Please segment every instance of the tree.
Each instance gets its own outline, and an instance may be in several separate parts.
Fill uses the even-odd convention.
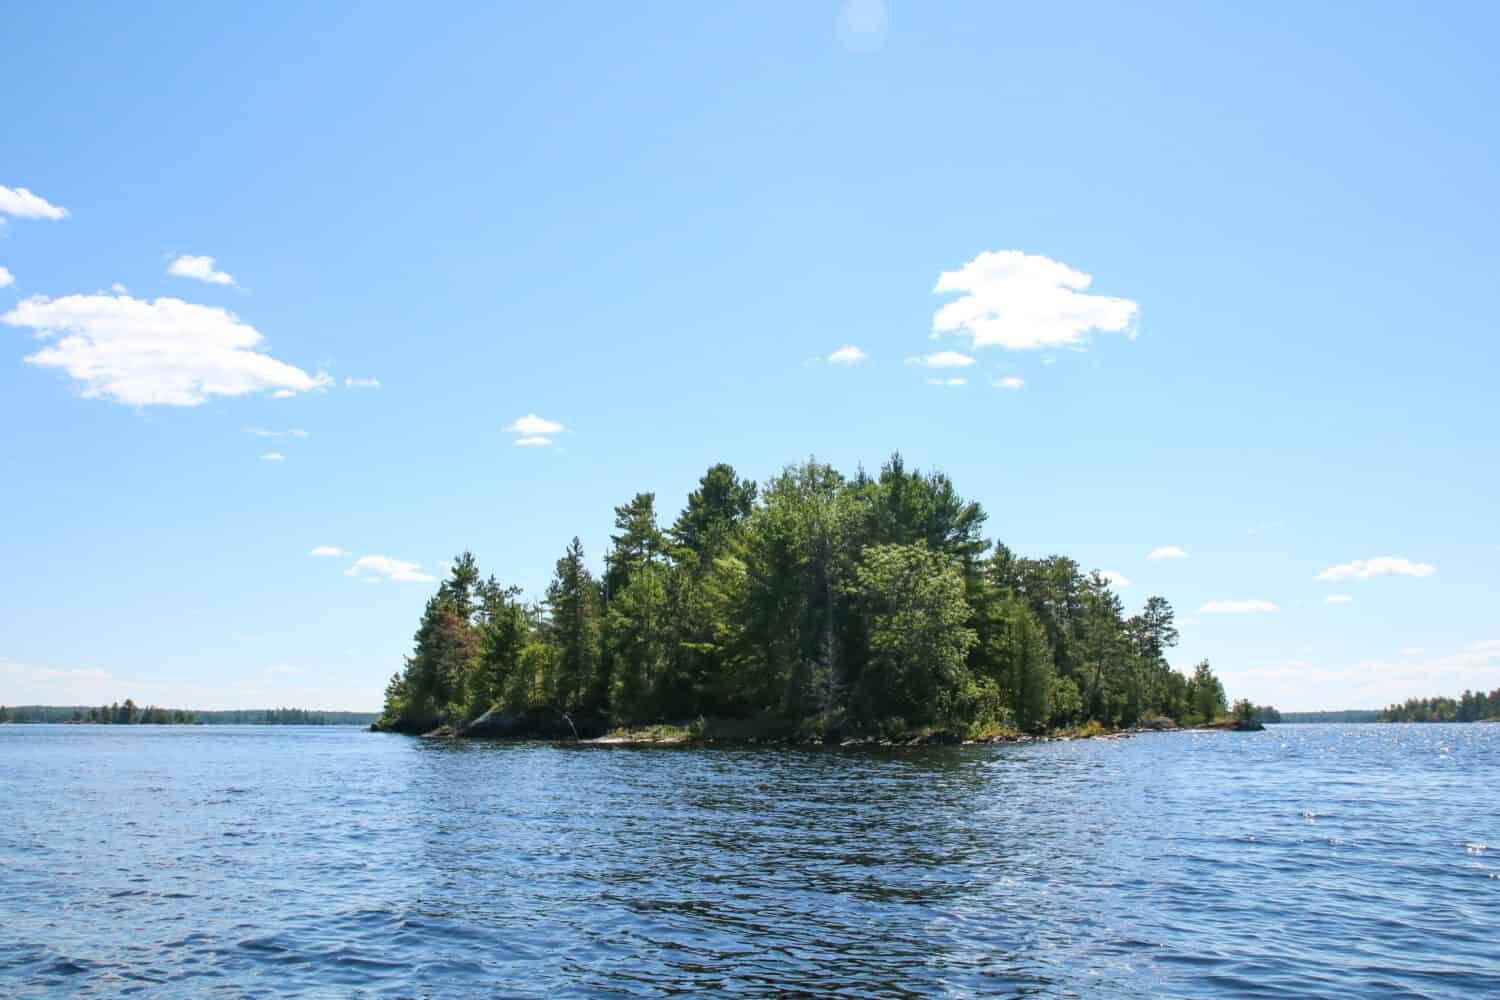
[[[1193,711],[1202,722],[1211,722],[1225,712],[1227,703],[1223,686],[1213,672],[1208,661],[1204,660],[1197,665],[1193,675],[1188,683],[1188,696]]]
[[[583,547],[576,535],[556,565],[554,577],[547,591],[546,604],[549,610],[549,634],[557,650],[556,700],[559,710],[566,712],[599,707],[603,699],[603,680],[600,674],[600,652],[601,616],[599,587],[585,565]]]
[[[865,550],[855,572],[855,598],[868,615],[870,658],[851,697],[858,713],[870,721],[900,718],[910,725],[949,720],[953,692],[961,690],[968,677],[964,661],[977,636],[965,625],[970,613],[964,599],[964,580],[957,560],[931,551],[923,545],[878,545]]]
[[[747,520],[754,506],[757,490],[755,482],[739,479],[732,466],[720,463],[711,467],[700,480],[699,487],[689,495],[686,506],[671,529],[670,534],[673,544],[701,556],[712,556],[721,552],[733,532]]]

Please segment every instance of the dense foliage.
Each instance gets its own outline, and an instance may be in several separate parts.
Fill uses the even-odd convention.
[[[542,602],[527,603],[517,589],[481,575],[472,554],[463,553],[424,608],[411,657],[388,684],[382,726],[408,731],[471,720],[490,710],[535,719],[622,727],[699,718],[753,720],[807,734],[938,729],[963,734],[1008,728],[1031,731],[1092,721],[1118,726],[1161,715],[1183,723],[1212,719],[1226,713],[1225,691],[1205,661],[1189,678],[1170,669],[1164,655],[1178,640],[1169,603],[1155,596],[1131,616],[1103,577],[1060,555],[1029,560],[983,538],[984,511],[960,497],[946,475],[909,470],[897,454],[872,478],[862,470],[851,479],[816,461],[788,468],[760,488],[723,464],[710,468],[673,524],[660,527],[654,494],[642,492],[618,508],[602,577],[592,575],[577,537],[566,547]]]
[[[1492,720],[1500,720],[1500,687],[1489,693],[1465,691],[1460,698],[1438,697],[1423,699],[1412,698],[1403,704],[1392,705],[1381,711],[1379,718],[1384,722],[1468,722]]]

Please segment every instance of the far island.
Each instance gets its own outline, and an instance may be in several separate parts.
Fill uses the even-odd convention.
[[[402,733],[562,738],[780,740],[983,740],[1058,732],[1094,734],[1140,725],[1259,729],[1258,710],[1243,701],[1230,719],[1224,688],[1205,660],[1189,676],[1172,669],[1164,656],[1178,639],[1171,605],[1157,596],[1129,615],[1106,577],[1062,555],[1026,559],[982,536],[987,514],[941,473],[909,469],[897,453],[873,476],[860,469],[852,478],[816,461],[789,467],[761,487],[722,464],[710,467],[670,527],[659,525],[654,493],[640,493],[618,508],[602,577],[592,575],[577,537],[565,548],[543,600],[532,604],[462,553],[425,607],[406,666],[390,679],[377,729]]]

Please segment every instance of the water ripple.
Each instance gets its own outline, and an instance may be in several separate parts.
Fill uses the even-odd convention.
[[[1126,741],[872,751],[625,749],[422,742],[343,729],[11,727],[0,728],[0,793],[11,806],[0,830],[0,994],[95,996],[642,996],[724,994],[753,996],[1500,997],[1499,795],[1500,727],[1284,726],[1262,734],[1153,734]]]

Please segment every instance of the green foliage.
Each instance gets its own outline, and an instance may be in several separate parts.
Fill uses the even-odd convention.
[[[1500,687],[1488,693],[1465,691],[1460,698],[1438,697],[1423,699],[1412,698],[1403,704],[1394,704],[1379,712],[1379,722],[1467,722],[1493,720],[1500,720]]]
[[[643,728],[701,717],[716,726],[773,725],[797,733],[888,732],[941,729],[956,734],[1101,723],[1110,727],[1161,714],[1180,721],[1223,713],[1224,692],[1205,663],[1191,680],[1172,670],[1164,657],[1177,640],[1170,604],[1156,596],[1130,617],[1105,579],[1061,555],[1029,560],[983,538],[986,515],[942,474],[911,469],[897,453],[873,477],[860,470],[852,479],[815,460],[788,467],[759,486],[722,464],[709,468],[668,530],[659,527],[655,493],[642,492],[617,508],[602,578],[591,575],[580,540],[567,545],[541,603],[526,606],[516,590],[482,578],[471,554],[461,554],[424,609],[406,665],[387,686],[383,725],[407,731],[467,722],[493,709],[521,718],[583,720],[597,732],[616,726]]]
[[[1211,722],[1225,714],[1227,707],[1227,701],[1223,686],[1211,669],[1207,660],[1199,663],[1188,683],[1188,699],[1193,717],[1200,722]]]

